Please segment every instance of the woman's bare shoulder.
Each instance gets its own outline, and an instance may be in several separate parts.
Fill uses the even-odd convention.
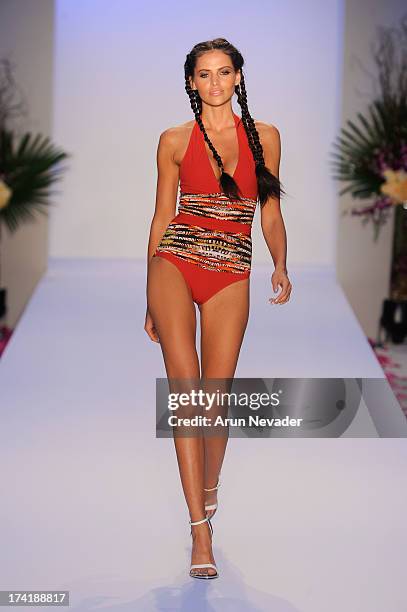
[[[259,136],[262,135],[266,138],[270,138],[272,139],[279,135],[279,131],[277,127],[275,125],[258,120],[254,120],[255,126],[259,134]]]
[[[267,167],[278,177],[278,172],[281,153],[281,142],[279,130],[275,125],[260,121],[254,120],[255,124],[263,150],[264,159]]]
[[[174,162],[179,165],[185,153],[192,130],[196,120],[191,120],[182,124],[165,129],[160,135],[160,146],[165,148],[171,155]]]

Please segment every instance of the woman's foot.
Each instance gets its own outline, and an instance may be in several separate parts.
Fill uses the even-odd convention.
[[[191,565],[196,564],[212,563],[216,566],[212,550],[212,540],[211,531],[208,522],[206,521],[200,524],[191,526],[193,543],[192,544]],[[216,575],[217,571],[213,568],[209,567],[210,568],[195,568],[191,570],[191,574],[204,576],[207,575]]]

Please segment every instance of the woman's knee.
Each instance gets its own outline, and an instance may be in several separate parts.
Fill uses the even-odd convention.
[[[195,381],[200,379],[200,373],[199,358],[195,347],[191,347],[183,352],[180,348],[173,350],[171,349],[167,351],[164,346],[163,355],[167,373],[167,376],[179,381],[179,386],[181,389],[184,385],[187,390],[189,387],[190,381]]]

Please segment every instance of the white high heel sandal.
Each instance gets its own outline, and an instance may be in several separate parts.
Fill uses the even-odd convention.
[[[203,563],[201,564],[193,564],[190,566],[190,576],[194,578],[203,579],[211,579],[218,578],[219,576],[216,565],[209,563]],[[207,573],[203,574],[195,573],[191,573],[195,569],[199,568],[212,568],[216,570],[216,574],[211,574]],[[195,522],[189,521],[191,526],[203,523],[208,522],[210,528],[211,534],[211,538],[213,534],[213,529],[209,518],[206,517],[203,519]],[[191,528],[191,537],[192,535],[192,526]]]
[[[218,506],[217,501],[216,503],[208,505],[205,505],[205,511],[207,512],[211,510],[213,510],[215,511],[210,518],[212,518],[214,515]],[[219,475],[217,485],[213,488],[208,489],[204,488],[205,493],[206,492],[210,492],[219,489],[220,485],[220,477]]]

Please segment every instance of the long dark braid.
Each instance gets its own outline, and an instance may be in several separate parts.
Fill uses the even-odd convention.
[[[248,109],[246,87],[242,68],[244,63],[244,59],[238,50],[224,38],[218,38],[213,40],[196,44],[187,56],[184,66],[185,76],[185,88],[190,100],[191,106],[200,129],[221,171],[219,182],[224,193],[231,199],[241,199],[239,188],[233,177],[224,171],[223,162],[209,138],[206,132],[201,118],[202,104],[198,91],[192,89],[189,78],[193,78],[195,66],[198,58],[204,53],[215,49],[220,50],[230,56],[235,71],[240,70],[241,76],[240,84],[235,87],[238,102],[241,107],[242,120],[255,163],[255,169],[258,187],[258,199],[262,207],[270,196],[280,198],[285,193],[280,180],[269,171],[264,162],[263,150],[255,124]]]

